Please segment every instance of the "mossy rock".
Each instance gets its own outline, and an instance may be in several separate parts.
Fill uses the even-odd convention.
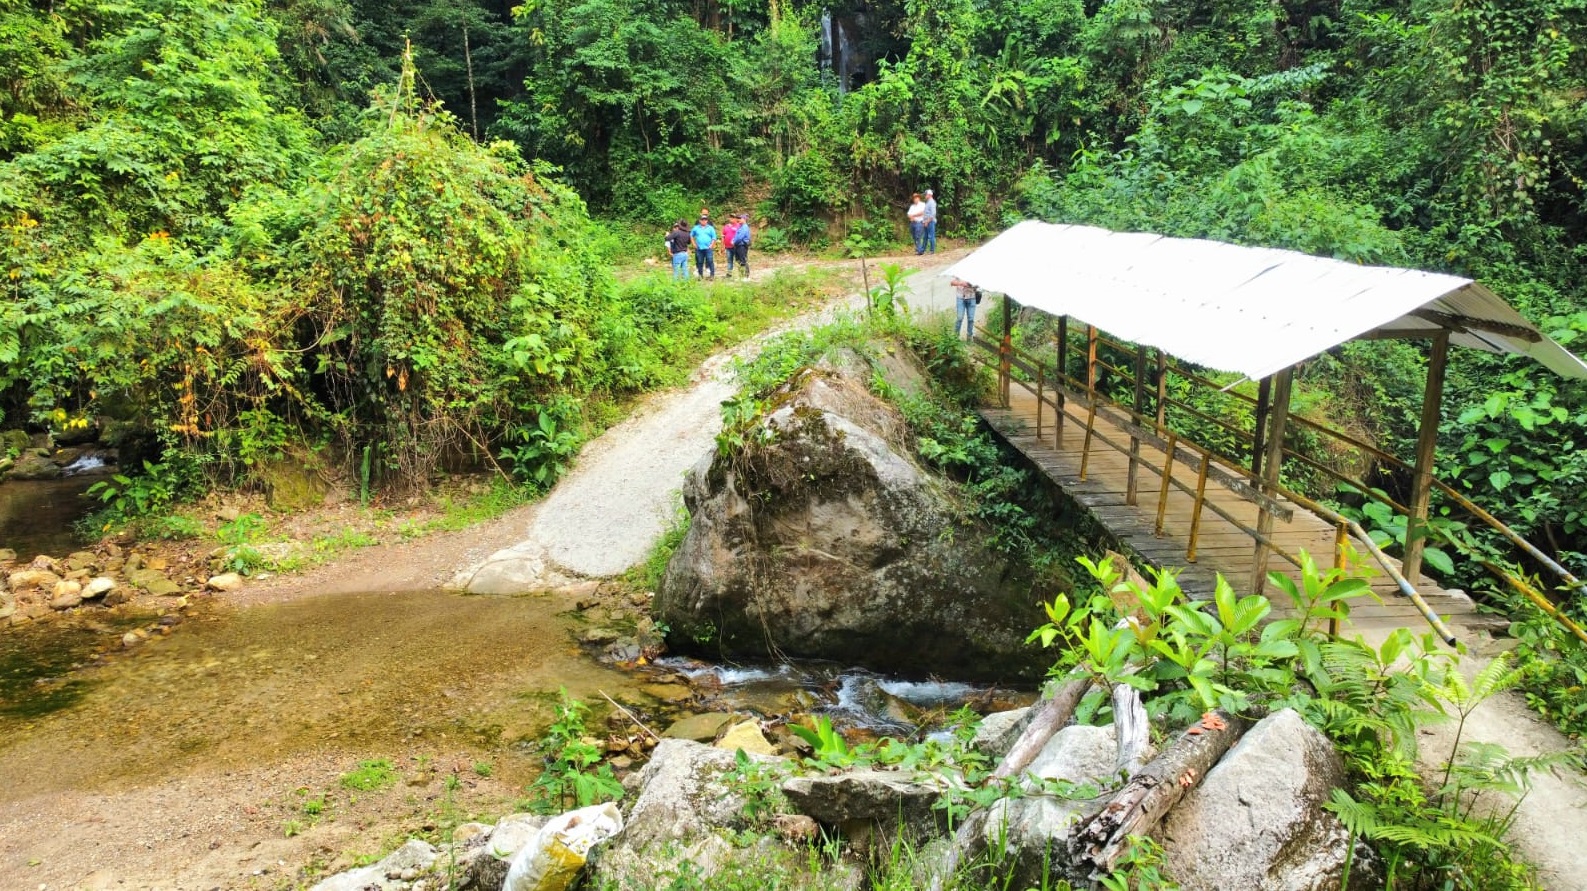
[[[19,429],[0,430],[0,456],[11,455],[20,455],[30,446],[30,436],[23,430]]]
[[[332,488],[326,479],[324,462],[317,454],[303,450],[261,463],[257,466],[256,474],[265,487],[267,503],[272,509],[285,512],[298,511],[320,506]]]

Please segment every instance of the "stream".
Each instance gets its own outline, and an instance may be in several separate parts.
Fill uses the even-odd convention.
[[[573,642],[577,617],[555,598],[476,596],[425,592],[315,596],[280,604],[235,608],[207,605],[193,612],[173,631],[123,653],[119,636],[131,627],[150,624],[149,616],[86,610],[63,620],[14,628],[0,636],[0,802],[70,788],[107,787],[161,779],[176,771],[226,770],[331,749],[363,756],[390,755],[420,742],[463,748],[493,759],[503,778],[522,783],[531,780],[540,765],[530,745],[549,726],[560,689],[599,708],[604,693],[665,726],[679,710],[652,697],[658,681],[687,679],[694,692],[690,710],[752,711],[773,718],[818,711],[861,736],[907,736],[969,699],[1011,707],[1030,697],[949,682],[899,681],[825,664],[738,668],[670,658],[645,671],[623,671],[600,661]]]

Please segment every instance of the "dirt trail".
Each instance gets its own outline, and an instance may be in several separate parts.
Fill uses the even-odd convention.
[[[618,575],[642,560],[673,521],[684,474],[711,450],[720,425],[720,403],[734,394],[732,360],[753,358],[767,340],[787,331],[814,327],[840,311],[864,309],[862,296],[837,301],[824,310],[800,316],[701,365],[689,387],[657,395],[581,451],[575,468],[544,500],[525,510],[522,540],[461,571],[451,584],[474,593],[512,593],[558,586],[573,578],[600,578]],[[915,259],[906,299],[917,314],[945,310],[949,291],[936,272],[965,253],[957,250]]]

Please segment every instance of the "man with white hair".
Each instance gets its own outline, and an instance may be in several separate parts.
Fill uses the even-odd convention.
[[[937,216],[937,203],[935,199],[933,190],[928,188],[924,194],[925,199],[924,234],[924,244],[927,251],[935,254],[936,242]]]

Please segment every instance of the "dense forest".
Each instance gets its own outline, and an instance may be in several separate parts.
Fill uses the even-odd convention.
[[[596,0],[528,3],[336,0],[0,0],[0,286],[0,426],[60,429],[105,416],[125,424],[161,485],[246,481],[255,462],[287,450],[320,448],[385,485],[419,485],[437,468],[484,454],[542,482],[575,445],[585,400],[613,399],[646,383],[656,357],[699,318],[687,287],[615,281],[608,262],[625,244],[651,246],[666,221],[724,201],[756,212],[760,246],[842,250],[897,242],[909,192],[935,187],[945,236],[974,239],[1025,216],[1285,247],[1357,261],[1450,271],[1482,280],[1573,349],[1587,326],[1582,260],[1587,162],[1587,17],[1584,0],[890,0],[822,5],[782,0]],[[1440,471],[1581,572],[1587,568],[1587,517],[1577,493],[1587,475],[1587,396],[1527,364],[1462,351],[1454,365]],[[1403,454],[1417,418],[1422,358],[1413,344],[1325,356],[1312,371],[1341,390],[1353,424]]]

